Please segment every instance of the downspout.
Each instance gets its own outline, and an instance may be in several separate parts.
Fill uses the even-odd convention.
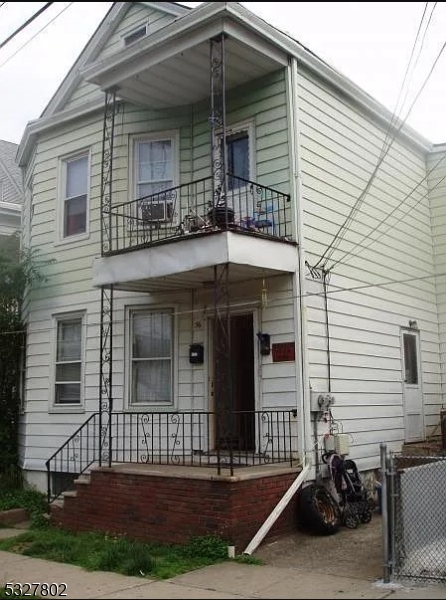
[[[300,367],[299,372],[296,365],[296,377],[299,453],[302,458],[302,470],[279,501],[246,548],[242,554],[250,555],[255,551],[295,494],[311,473],[311,429],[310,394],[308,372],[308,359],[306,321],[305,290],[305,266],[303,246],[301,190],[300,151],[300,135],[297,92],[297,59],[290,56],[286,72],[287,82],[287,107],[290,168],[290,189],[293,202],[294,237],[298,244],[298,266],[293,278],[293,301],[295,338],[298,343],[298,349],[297,357]]]
[[[328,306],[327,283],[328,283],[329,271],[323,270],[323,283],[324,297],[325,319],[327,346],[326,348],[327,352],[327,370],[328,388],[328,392],[332,392],[331,377],[331,357],[330,336],[329,315]]]

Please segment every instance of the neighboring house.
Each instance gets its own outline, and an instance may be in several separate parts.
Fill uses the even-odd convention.
[[[15,161],[18,145],[4,140],[0,140],[0,239],[5,236],[8,236],[20,230],[21,218],[21,214],[24,198],[21,170]]]
[[[381,442],[398,451],[404,442],[418,441],[435,432],[444,398],[445,331],[444,236],[445,152],[406,126],[400,128],[373,181],[369,184],[393,119],[389,111],[303,46],[236,3],[210,2],[191,10],[170,2],[115,3],[39,119],[27,125],[18,154],[28,187],[32,181],[32,204],[24,209],[23,242],[53,261],[45,269],[46,282],[30,292],[26,300],[27,344],[26,402],[21,427],[21,462],[28,481],[46,490],[48,466],[50,497],[55,497],[81,470],[101,464],[86,485],[77,484],[78,496],[66,495],[59,521],[76,529],[94,527],[177,542],[191,533],[221,532],[238,544],[246,543],[292,483],[320,474],[324,434],[343,432],[361,471],[378,469]],[[291,509],[278,520],[285,527],[293,522]]]

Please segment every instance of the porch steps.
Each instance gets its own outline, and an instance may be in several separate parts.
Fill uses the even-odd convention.
[[[57,498],[50,504],[48,518],[57,521],[64,509],[65,503],[65,498],[75,498],[79,495],[77,489],[72,490],[66,490]],[[90,485],[91,481],[90,471],[88,471],[80,475],[74,482],[73,482],[75,486],[85,486]]]

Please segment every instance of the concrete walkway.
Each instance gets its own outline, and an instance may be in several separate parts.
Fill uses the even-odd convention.
[[[66,585],[66,598],[124,599],[129,598],[181,598],[202,599],[225,598],[287,598],[318,599],[322,598],[367,599],[378,598],[407,599],[446,599],[446,585],[407,587],[352,577],[339,576],[295,568],[286,568],[240,564],[236,562],[228,562],[203,568],[168,580],[161,581],[143,578],[129,577],[108,572],[89,572],[79,567],[24,556],[7,552],[0,552],[0,584],[13,583],[23,584],[36,582],[59,585],[53,587],[51,597],[64,591],[62,583]],[[16,529],[0,529],[0,539],[21,533]]]

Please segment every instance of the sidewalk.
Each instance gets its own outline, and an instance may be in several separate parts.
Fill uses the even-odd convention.
[[[322,598],[369,599],[378,598],[407,599],[446,599],[446,585],[406,587],[353,577],[340,576],[296,568],[287,568],[239,564],[235,562],[227,562],[201,569],[163,581],[125,576],[107,572],[89,572],[79,567],[28,557],[7,552],[0,552],[0,586],[9,582],[22,584],[29,583],[59,584],[47,598],[63,592],[62,583],[66,584],[66,598],[124,599],[129,598],[161,599],[166,598],[202,599],[225,598],[287,598],[318,599]],[[0,537],[8,537],[20,533],[16,530],[0,529]]]

